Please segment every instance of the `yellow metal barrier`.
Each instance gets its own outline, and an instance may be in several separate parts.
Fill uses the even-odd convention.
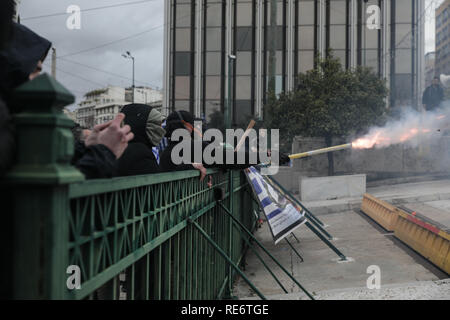
[[[376,198],[371,195],[366,193],[363,198],[361,209],[363,212],[379,224],[385,229],[389,231],[394,231],[397,220],[397,213],[394,206],[386,202]]]
[[[442,230],[438,227],[423,219],[397,208],[398,219],[395,229],[395,236],[424,257],[429,260],[435,265],[448,274],[450,274],[450,234],[446,231]]]

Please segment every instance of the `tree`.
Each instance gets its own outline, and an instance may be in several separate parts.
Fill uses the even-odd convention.
[[[334,136],[347,136],[361,133],[372,125],[379,125],[383,120],[385,112],[385,101],[388,91],[385,80],[380,79],[369,67],[358,67],[352,70],[344,70],[339,60],[333,56],[330,50],[326,58],[316,57],[317,68],[298,75],[298,85],[295,91],[287,93],[283,93],[278,97],[269,94],[269,101],[267,106],[269,115],[266,125],[271,128],[280,128],[281,142],[285,144],[282,149],[291,144],[293,139],[297,135],[313,137],[324,137],[327,146],[332,146]],[[329,175],[334,175],[334,166],[333,153],[328,153]]]

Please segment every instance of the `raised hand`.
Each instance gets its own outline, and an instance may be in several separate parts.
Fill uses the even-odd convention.
[[[126,125],[121,128],[120,126],[125,117],[125,115],[120,112],[115,119],[109,122],[95,126],[91,134],[86,138],[85,144],[87,147],[98,144],[102,144],[104,145],[113,152],[117,159],[120,158],[127,147],[129,142],[135,137],[131,130],[130,126]]]

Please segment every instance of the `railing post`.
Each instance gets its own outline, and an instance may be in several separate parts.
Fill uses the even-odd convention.
[[[74,140],[70,128],[74,123],[63,114],[63,107],[74,102],[74,96],[48,74],[44,74],[20,86],[13,95],[22,112],[13,117],[17,133],[17,155],[16,162],[5,181],[13,187],[13,211],[7,213],[13,215],[13,229],[12,244],[13,248],[12,267],[12,299],[65,299],[67,290],[66,282],[68,277],[66,271],[69,263],[68,256],[69,228],[68,218],[70,207],[68,194],[69,184],[84,179],[83,175],[69,164],[74,151]]]

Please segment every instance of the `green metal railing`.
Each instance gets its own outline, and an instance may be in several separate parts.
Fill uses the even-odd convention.
[[[119,298],[119,273],[125,272],[126,299],[219,299],[224,297],[227,281],[231,278],[227,263],[187,219],[192,219],[224,250],[229,252],[230,247],[228,242],[231,238],[232,259],[238,265],[244,251],[244,244],[235,230],[230,236],[229,219],[217,205],[213,192],[214,188],[220,188],[225,191],[226,198],[230,196],[229,175],[214,171],[209,172],[213,178],[213,187],[209,188],[205,182],[200,182],[198,172],[186,171],[173,173],[95,181],[89,181],[70,185],[69,194],[71,201],[71,209],[68,213],[69,231],[69,264],[79,266],[84,277],[81,290],[74,290],[67,294],[69,298]],[[252,204],[245,191],[248,186],[244,176],[238,172],[233,172],[233,214],[251,230],[255,222]]]
[[[63,106],[73,103],[74,97],[52,78],[45,74],[21,86],[15,95],[23,111],[14,117],[17,131],[17,162],[2,183],[4,192],[10,195],[6,212],[11,219],[1,227],[11,240],[4,256],[11,274],[3,275],[7,298],[48,299],[231,299],[233,280],[238,271],[229,266],[242,264],[247,241],[234,226],[223,206],[249,230],[255,229],[257,205],[252,201],[250,188],[243,173],[208,170],[213,179],[213,187],[199,181],[198,171],[188,171],[102,180],[86,180],[70,163],[74,147],[70,127],[74,123],[62,114]],[[72,274],[67,273],[68,266],[78,266],[81,277],[81,288],[69,290],[67,283]],[[213,194],[220,188],[223,192],[223,199],[219,205]],[[223,253],[231,260],[224,259]]]

